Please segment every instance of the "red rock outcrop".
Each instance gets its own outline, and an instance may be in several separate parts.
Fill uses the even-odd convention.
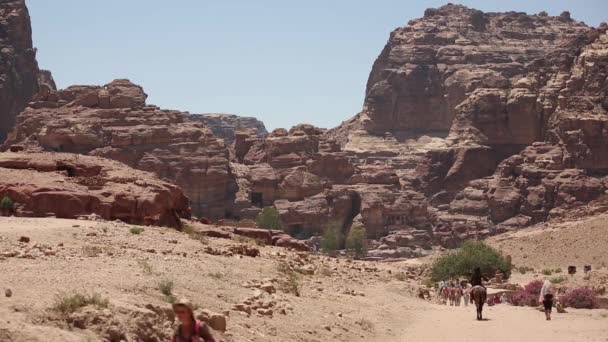
[[[119,219],[128,223],[139,224],[162,225],[177,227],[181,226],[180,217],[189,217],[190,211],[188,200],[177,186],[160,180],[151,173],[135,170],[121,163],[102,158],[63,153],[0,153],[0,197],[8,196],[14,201],[16,213],[20,216],[55,216],[61,218],[75,218],[95,213],[105,220]]]
[[[50,73],[40,73],[36,59],[36,52],[32,44],[32,32],[29,14],[24,0],[9,0],[0,2],[0,141],[3,141],[15,122],[15,118],[26,106],[39,89],[38,81],[50,79],[49,84],[54,87]]]
[[[3,145],[3,149],[66,152],[86,154],[117,160],[137,169],[154,172],[160,177],[174,182],[182,187],[190,200],[194,215],[215,219],[222,218],[230,214],[236,188],[229,166],[228,151],[222,141],[214,136],[208,128],[199,123],[188,121],[183,113],[171,110],[162,110],[145,102],[147,96],[141,87],[126,80],[116,80],[104,86],[72,86],[62,90],[49,92],[35,101],[19,115],[17,125]]]
[[[259,138],[265,137],[268,133],[263,122],[254,117],[239,116],[232,114],[206,113],[201,114],[192,114],[187,117],[193,121],[198,121],[209,127],[215,136],[224,140],[224,141],[227,146],[233,144],[239,131],[252,131]]]

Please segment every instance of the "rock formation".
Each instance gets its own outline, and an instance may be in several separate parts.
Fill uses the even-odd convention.
[[[302,239],[321,233],[329,224],[339,227],[345,235],[353,224],[365,226],[369,237],[376,240],[371,257],[407,257],[423,255],[434,245],[453,247],[468,239],[482,238],[537,222],[565,216],[575,208],[587,207],[589,213],[608,209],[600,203],[605,199],[608,183],[608,25],[593,29],[565,14],[555,17],[514,12],[487,13],[450,3],[438,9],[427,9],[423,17],[393,31],[370,73],[362,112],[330,131],[303,124],[287,129],[276,129],[268,135],[258,120],[227,115],[191,115],[145,105],[146,95],[140,87],[121,79],[102,87],[75,86],[59,91],[45,89],[18,118],[18,124],[2,148],[6,149],[75,152],[111,158],[171,180],[185,189],[196,215],[217,218],[252,219],[264,206],[276,206],[287,232]]]
[[[251,131],[255,132],[257,137],[261,138],[265,137],[268,133],[263,123],[254,117],[247,117],[229,114],[205,113],[203,114],[195,114],[189,115],[189,119],[193,121],[198,121],[209,127],[215,136],[224,140],[224,141],[227,146],[233,144],[238,131]]]
[[[329,133],[341,144],[345,152],[356,155],[359,162],[380,161],[397,174],[402,189],[424,194],[428,202],[433,237],[442,245],[453,246],[465,239],[482,237],[543,220],[565,208],[583,205],[602,196],[606,189],[607,138],[605,124],[608,117],[606,102],[608,87],[606,67],[608,63],[606,26],[595,29],[573,20],[566,14],[555,17],[514,12],[487,13],[452,4],[436,9],[427,9],[424,17],[392,32],[389,41],[374,64],[368,81],[363,111]]]
[[[59,218],[73,218],[95,214],[106,220],[119,219],[127,223],[140,224],[166,225],[177,227],[181,225],[179,217],[189,217],[188,200],[177,186],[160,180],[151,173],[134,170],[121,163],[96,157],[62,153],[0,153],[0,198],[8,197],[16,203],[13,211],[20,216],[55,216]]]
[[[174,110],[162,110],[145,102],[147,96],[141,87],[126,80],[116,80],[104,86],[73,86],[57,91],[50,91],[33,102],[19,115],[17,125],[6,141],[3,148],[13,151],[49,151],[87,154],[117,160],[137,169],[154,172],[160,177],[181,186],[191,202],[192,210],[195,215],[217,219],[229,215],[236,187],[229,168],[228,151],[222,141],[214,136],[208,128],[199,123],[188,121],[184,114]]]
[[[319,233],[328,222],[337,221],[347,231],[351,223],[364,224],[370,237],[380,239],[380,244],[372,256],[411,256],[432,245],[456,246],[465,239],[481,238],[562,215],[571,208],[588,204],[602,198],[607,188],[607,76],[608,56],[606,26],[594,29],[565,15],[554,17],[513,12],[487,13],[452,4],[427,10],[424,17],[394,31],[371,71],[362,112],[329,132],[301,124],[289,131],[278,129],[262,140],[246,133],[237,134],[233,167],[239,186],[235,214],[252,214],[250,203],[258,207],[275,204],[290,232],[303,236]]]
[[[24,109],[27,104],[38,91],[38,85],[39,79],[52,80],[49,73],[41,74],[36,61],[36,52],[32,44],[30,17],[24,0],[7,0],[0,2],[0,141],[4,140],[9,130],[13,127],[16,115]],[[53,87],[55,83],[49,82]]]

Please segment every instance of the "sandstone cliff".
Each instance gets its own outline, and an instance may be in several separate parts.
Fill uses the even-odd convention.
[[[205,114],[193,114],[188,116],[190,120],[202,122],[205,125],[210,128],[214,135],[219,138],[224,139],[226,145],[230,145],[234,142],[237,131],[246,131],[251,130],[255,132],[257,137],[264,138],[268,133],[263,122],[254,117],[248,117],[229,114],[203,113]]]
[[[162,110],[145,102],[147,97],[142,88],[126,80],[116,80],[104,86],[72,86],[65,89],[42,94],[19,115],[17,125],[10,134],[3,147],[12,151],[51,151],[87,154],[117,160],[137,169],[154,172],[160,177],[180,185],[190,200],[193,214],[217,219],[229,215],[235,191],[233,178],[230,174],[228,152],[223,142],[215,137],[208,128],[199,123],[188,121],[185,114],[171,110]]]
[[[566,209],[600,201],[605,197],[608,136],[606,132],[608,83],[607,76],[608,56],[606,26],[595,29],[573,20],[567,11],[554,18],[545,14],[531,15],[517,12],[489,13],[451,4],[425,11],[424,18],[413,20],[406,26],[393,31],[387,44],[374,64],[368,81],[363,111],[329,133],[341,144],[345,152],[357,156],[355,164],[371,160],[380,161],[397,174],[403,190],[413,190],[424,194],[428,201],[433,235],[441,244],[454,245],[465,239],[481,237],[544,220],[564,213]]]
[[[41,75],[36,60],[36,52],[32,44],[30,17],[24,0],[6,0],[0,2],[0,141],[4,140],[9,130],[13,127],[16,115],[24,109],[27,104],[38,91],[38,85],[39,77],[52,80],[50,73]]]

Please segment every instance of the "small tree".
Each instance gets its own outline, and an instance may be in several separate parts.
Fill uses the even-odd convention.
[[[256,217],[256,225],[261,228],[277,230],[281,230],[282,226],[280,220],[280,215],[277,209],[273,207],[265,207]]]
[[[488,277],[494,276],[497,271],[502,272],[507,279],[510,275],[512,266],[510,260],[495,249],[481,241],[466,241],[460,248],[436,259],[432,267],[432,276],[433,280],[441,280],[459,276],[468,276],[478,266],[484,275]]]
[[[4,196],[0,202],[0,208],[3,209],[12,209],[14,205],[14,201],[9,197],[8,196]]]
[[[366,231],[365,227],[361,226],[355,226],[357,227],[352,227],[350,231],[346,240],[346,248],[357,258],[365,257],[367,253],[367,238]]]
[[[332,222],[327,225],[324,232],[323,237],[321,244],[321,248],[324,252],[329,253],[335,252],[341,248],[342,244],[343,237],[340,224],[337,222]]]

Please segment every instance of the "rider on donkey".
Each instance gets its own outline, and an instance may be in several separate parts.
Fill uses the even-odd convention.
[[[473,272],[470,282],[472,287],[479,286],[481,286],[485,288],[485,286],[483,286],[482,279],[486,281],[488,281],[489,280],[484,277],[483,278],[480,267],[476,267]]]

